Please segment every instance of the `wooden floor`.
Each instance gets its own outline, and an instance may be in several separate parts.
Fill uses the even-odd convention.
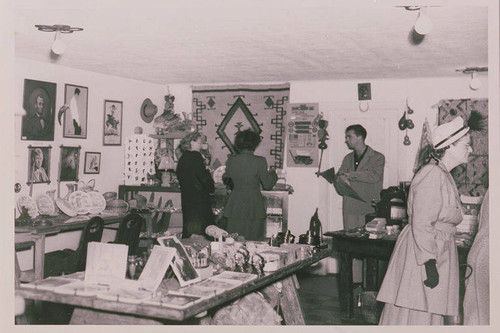
[[[347,323],[341,321],[341,315],[338,294],[338,275],[331,274],[322,276],[315,275],[305,272],[297,274],[300,287],[299,292],[300,302],[304,313],[306,325],[366,325],[360,320]],[[38,317],[29,312],[29,308],[26,314],[29,322],[36,324],[54,324],[65,325],[69,323],[71,312],[71,307],[59,306],[49,303],[44,303],[44,315]]]

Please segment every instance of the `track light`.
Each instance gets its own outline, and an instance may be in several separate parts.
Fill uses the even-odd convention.
[[[432,23],[429,17],[426,12],[427,8],[422,6],[419,10],[419,16],[414,26],[414,31],[421,35],[425,35],[431,32],[432,28]]]

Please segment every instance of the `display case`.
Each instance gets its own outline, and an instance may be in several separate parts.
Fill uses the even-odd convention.
[[[288,212],[288,201],[289,191],[261,191],[265,199],[267,217],[266,230],[266,237],[271,237],[279,232],[287,230]],[[134,198],[135,194],[140,194],[146,197],[151,205],[157,206],[161,203],[165,203],[169,200],[173,201],[174,208],[181,208],[180,188],[176,187],[148,186],[134,186],[120,185],[118,193],[120,199],[128,201]],[[216,217],[216,221],[221,221],[225,202],[228,194],[226,189],[217,184],[215,194],[211,196],[212,200],[212,209]],[[172,218],[173,219],[170,223],[170,227],[182,227],[182,217],[180,209]]]

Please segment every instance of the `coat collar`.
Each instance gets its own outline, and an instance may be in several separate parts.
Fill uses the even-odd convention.
[[[367,146],[365,154],[359,164],[357,169],[359,170],[360,168],[364,166],[367,162],[374,154],[374,150],[369,146]],[[354,150],[352,153],[353,161],[354,164]]]

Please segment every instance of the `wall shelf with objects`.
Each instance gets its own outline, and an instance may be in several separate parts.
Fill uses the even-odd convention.
[[[126,201],[134,200],[137,194],[146,197],[148,203],[145,205],[161,208],[162,204],[166,204],[170,199],[174,208],[180,208],[181,204],[180,187],[147,186],[143,185],[137,186],[119,185],[118,194],[119,198]],[[276,235],[279,232],[287,230],[288,212],[288,201],[289,191],[261,191],[265,199],[267,217],[266,230],[266,237],[270,238],[272,235]],[[222,217],[223,207],[228,194],[224,188],[217,187],[216,193],[212,197],[212,208],[217,220]],[[169,229],[182,227],[182,214],[180,210],[171,216],[171,220],[169,224]]]

